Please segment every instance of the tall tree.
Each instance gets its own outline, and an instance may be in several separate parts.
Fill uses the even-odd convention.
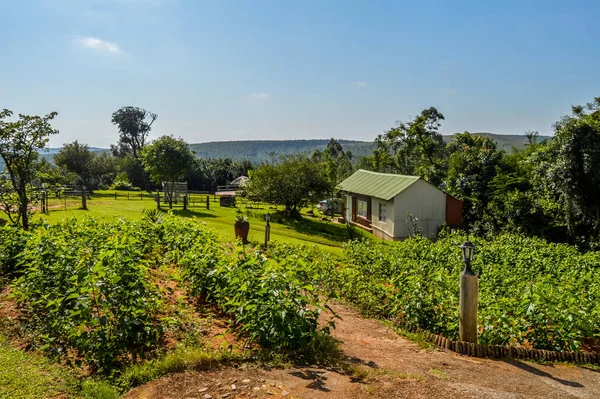
[[[332,189],[333,191],[336,185],[352,173],[352,153],[349,151],[345,151],[340,143],[334,139],[332,137],[323,152],[319,154],[321,161],[325,167],[325,173],[330,183]],[[313,157],[317,156],[313,153]]]
[[[112,115],[112,123],[118,127],[119,131],[119,141],[117,146],[111,146],[111,150],[115,156],[121,156],[123,161],[122,163],[131,181],[138,185],[144,184],[146,191],[150,191],[150,183],[148,177],[141,166],[141,152],[146,144],[153,124],[157,118],[157,114],[155,114],[142,108],[130,106],[125,106],[116,111]]]
[[[0,194],[3,200],[2,210],[6,213],[13,224],[22,226],[27,231],[29,227],[29,218],[31,210],[30,202],[34,193],[31,184],[35,178],[38,153],[41,149],[45,148],[51,135],[58,134],[58,130],[53,129],[50,122],[56,117],[57,113],[52,112],[42,117],[19,114],[19,119],[15,121],[5,120],[14,114],[5,108],[0,114],[0,154],[5,164],[5,173],[2,174],[0,186]]]
[[[577,237],[589,237],[596,245],[600,244],[600,176],[600,97],[596,97],[594,101],[583,106],[572,106],[572,114],[564,117],[555,124],[555,135],[547,151],[550,156],[543,162],[538,163],[537,177],[541,177],[540,183],[545,187],[546,193],[560,204],[563,210],[563,216],[572,239],[581,240]]]
[[[492,194],[490,184],[496,176],[498,167],[502,158],[503,153],[497,149],[497,145],[492,138],[475,135],[466,132],[456,134],[453,141],[447,145],[450,153],[449,168],[446,183],[446,187],[449,193],[464,201],[463,222],[469,228],[473,227],[474,223],[482,221],[486,209]]]
[[[386,172],[417,175],[437,186],[442,182],[446,167],[446,159],[445,146],[442,136],[439,132],[439,128],[444,117],[436,108],[431,107],[422,111],[420,115],[410,122],[398,122],[396,126],[376,138],[377,147],[374,153],[373,163],[378,170]]]
[[[176,139],[171,136],[162,136],[151,144],[146,146],[142,151],[142,164],[153,180],[158,183],[162,182],[168,182],[166,194],[169,202],[169,207],[172,208],[174,189],[174,183],[185,176],[186,173],[193,167],[195,158],[194,154],[190,149],[188,144],[183,139]]]
[[[116,111],[112,115],[112,123],[118,126],[120,136],[119,141],[119,146],[121,143],[130,148],[135,159],[140,159],[141,152],[146,143],[150,131],[153,124],[157,118],[157,115],[142,108],[130,106],[125,106]]]

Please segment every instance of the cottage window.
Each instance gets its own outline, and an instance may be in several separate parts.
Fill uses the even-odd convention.
[[[357,215],[362,217],[367,218],[368,206],[367,202],[362,200],[357,200]]]
[[[385,223],[387,219],[387,203],[385,203],[379,202],[379,221]]]

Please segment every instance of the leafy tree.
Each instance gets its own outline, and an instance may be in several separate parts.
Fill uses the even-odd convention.
[[[288,155],[280,157],[279,163],[264,163],[250,172],[250,179],[246,186],[247,196],[266,202],[279,205],[284,205],[287,215],[298,216],[301,208],[306,205],[316,203],[330,192],[330,185],[326,176],[322,173],[320,164],[314,161],[305,155]]]
[[[445,164],[446,160],[445,146],[442,136],[439,132],[439,128],[444,117],[436,108],[432,107],[424,110],[412,122],[398,122],[396,126],[376,138],[377,147],[374,153],[372,163],[378,171],[420,176],[431,183],[437,186],[442,182],[446,168]]]
[[[147,191],[151,188],[147,177],[141,165],[141,153],[144,147],[147,143],[148,136],[152,126],[157,118],[157,114],[152,113],[142,108],[130,106],[126,106],[121,108],[112,114],[112,123],[118,127],[119,131],[119,141],[117,146],[111,146],[111,150],[114,155],[125,158],[124,166],[128,173],[130,180],[139,185],[144,185]]]
[[[19,119],[15,121],[4,120],[12,116],[12,111],[5,109],[0,112],[0,155],[5,164],[5,172],[0,179],[0,195],[2,199],[2,209],[7,215],[13,224],[22,226],[27,231],[29,227],[29,217],[32,210],[30,201],[35,200],[35,192],[31,185],[36,175],[36,163],[38,156],[38,151],[46,147],[50,135],[57,134],[59,130],[53,129],[50,122],[56,117],[57,113],[52,112],[42,117],[19,114]]]
[[[562,209],[561,216],[564,220],[571,238],[580,242],[590,239],[596,246],[600,241],[600,176],[600,97],[596,97],[594,101],[584,106],[572,106],[572,114],[564,117],[555,124],[555,135],[546,152],[546,157],[543,162],[539,162],[536,174],[536,180],[548,197],[556,201]]]
[[[119,142],[119,148],[129,147],[135,159],[139,159],[143,148],[146,144],[147,139],[153,123],[157,119],[157,115],[142,108],[130,106],[126,106],[121,108],[112,114],[112,123],[118,126],[120,135]]]
[[[332,137],[329,143],[320,155],[320,158],[325,167],[325,173],[332,189],[339,183],[353,172],[352,161],[352,153],[344,150],[341,144]]]
[[[174,188],[174,183],[185,176],[186,172],[193,166],[195,156],[185,141],[181,139],[176,139],[171,136],[162,136],[151,144],[145,147],[142,151],[142,164],[153,180],[159,183],[162,181],[170,183],[166,192],[169,203],[169,207],[172,208]]]
[[[94,168],[93,161],[95,154],[89,150],[88,144],[81,144],[77,141],[72,142],[74,143],[64,144],[60,151],[54,156],[54,161],[57,165],[74,174],[77,176],[76,184],[89,189],[91,189],[93,184]]]
[[[496,143],[488,137],[473,135],[466,132],[456,134],[454,140],[447,145],[450,153],[448,176],[446,182],[446,188],[450,194],[464,201],[463,216],[463,222],[468,227],[472,227],[478,221],[482,221],[486,209],[492,194],[490,184],[498,172],[497,168],[504,154],[497,149]]]

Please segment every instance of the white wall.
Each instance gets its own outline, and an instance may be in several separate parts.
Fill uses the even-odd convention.
[[[346,195],[346,202],[345,217],[346,221],[351,221],[352,219],[352,196],[350,195]]]
[[[437,237],[437,227],[445,222],[446,201],[446,197],[444,193],[432,185],[422,180],[418,180],[394,198],[395,205],[394,232],[394,238],[406,238],[409,234],[409,230],[407,224],[407,212],[409,212],[418,219],[417,225],[423,230],[423,234],[428,237],[433,238]]]
[[[377,234],[376,230],[380,230],[378,236],[385,235],[389,236],[384,238],[392,239],[394,235],[394,218],[395,212],[394,205],[394,201],[393,197],[390,201],[386,201],[382,199],[371,197],[372,205],[372,222],[373,232]],[[379,203],[381,202],[387,204],[386,209],[387,215],[386,222],[379,222]]]

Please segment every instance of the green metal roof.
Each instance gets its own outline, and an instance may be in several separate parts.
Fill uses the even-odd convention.
[[[419,179],[417,176],[411,176],[390,174],[373,172],[360,169],[339,184],[336,188],[342,191],[381,198],[387,201],[394,197]]]

